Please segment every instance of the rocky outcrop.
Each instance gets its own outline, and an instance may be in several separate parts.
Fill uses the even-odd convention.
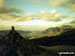
[[[0,45],[1,51],[0,52],[0,56],[31,56],[32,54],[39,53],[40,55],[40,51],[38,51],[42,49],[40,48],[31,41],[32,40],[25,39],[16,31],[15,30],[13,26],[12,29],[6,36],[4,36],[1,40]]]

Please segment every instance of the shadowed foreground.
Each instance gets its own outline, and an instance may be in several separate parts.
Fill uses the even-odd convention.
[[[64,33],[61,35],[53,37],[47,37],[47,36],[42,38],[29,40],[30,39],[24,39],[19,33],[15,31],[14,27],[12,27],[12,30],[5,36],[1,39],[0,44],[0,56],[58,56],[57,52],[58,53],[60,51],[74,51],[75,49],[75,30],[69,31],[65,33]]]

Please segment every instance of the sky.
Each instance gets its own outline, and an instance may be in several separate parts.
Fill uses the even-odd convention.
[[[12,25],[14,26],[20,30],[23,29],[21,30],[26,30],[32,28],[34,31],[34,29],[36,30],[41,29],[39,30],[43,29],[44,30],[51,27],[55,27],[63,25],[68,24],[75,26],[74,21],[75,23],[75,1],[73,0],[34,0],[36,1],[32,0],[0,0],[0,30],[9,30]],[[25,27],[28,26],[27,28]],[[23,27],[20,27],[21,26]]]
[[[37,13],[37,12],[40,12],[41,10],[48,10],[49,11],[53,9],[59,10],[59,12],[65,13],[64,14],[66,14],[67,13],[68,9],[65,9],[61,7],[60,8],[55,8],[55,7],[54,8],[53,7],[47,6],[46,5],[40,5],[40,3],[44,2],[47,3],[49,0],[36,0],[34,1],[34,0],[15,0],[14,2],[13,0],[5,0],[6,3],[8,4],[6,6],[10,6],[10,5],[20,9],[23,11],[23,13]],[[37,4],[37,3],[39,3]],[[39,4],[39,5],[38,4]]]

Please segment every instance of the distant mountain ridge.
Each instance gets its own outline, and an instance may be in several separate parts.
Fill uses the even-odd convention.
[[[75,27],[67,25],[62,25],[64,26],[56,27],[49,28],[41,32],[40,32],[33,34],[31,34],[33,35],[29,37],[35,38],[39,38],[40,37],[41,38],[45,36],[50,36],[48,37],[55,36],[56,36],[66,32],[70,30],[71,30],[75,29]]]
[[[42,32],[46,33],[44,32],[48,33],[49,31],[50,34],[53,33],[57,35],[59,33],[67,32],[68,31],[74,28],[70,27],[72,26],[66,25],[62,25],[64,26],[57,27],[53,27],[48,29]]]
[[[46,29],[47,30],[42,31],[38,32],[40,31],[36,32],[38,31],[34,32],[36,31],[27,31],[15,30],[18,32],[25,38],[31,38],[29,39],[40,38],[46,36],[56,36],[68,31],[71,30],[75,29],[75,27],[73,27],[68,25],[64,25],[59,27],[54,27]],[[5,31],[0,31],[0,38],[8,34],[9,30],[3,30]]]

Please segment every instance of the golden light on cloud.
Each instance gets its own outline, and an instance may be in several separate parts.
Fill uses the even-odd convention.
[[[65,4],[65,3],[69,1],[67,0],[50,0],[48,4],[51,6],[55,7],[59,6],[58,7],[62,5],[60,4]]]
[[[5,22],[5,23],[4,22],[0,24],[1,27],[0,27],[0,29],[2,29],[2,26],[1,25],[3,25],[4,28],[3,28],[3,30],[8,30],[9,29],[8,27],[15,26],[16,30],[20,30],[20,29],[24,31],[28,31],[29,29],[30,31],[37,31],[38,30],[38,31],[42,31],[51,27],[58,27],[65,24],[70,22],[74,20],[68,20],[68,19],[61,19],[62,21],[59,21],[59,22],[54,22],[54,21],[45,21],[45,20],[38,20],[36,19],[36,20],[30,20],[30,21],[11,22],[11,21]],[[3,23],[4,23],[4,24]],[[5,28],[6,28],[6,29]]]
[[[37,19],[41,20],[52,21],[58,21],[56,20],[61,21],[59,20],[65,16],[57,11],[57,10],[54,9],[50,11],[43,10],[38,13],[34,14],[24,14],[18,15],[18,16],[11,13],[8,13],[0,14],[0,18],[7,21],[8,20],[12,22],[16,22],[25,21],[36,20],[34,19],[38,20]]]
[[[4,1],[2,0],[0,0],[0,8],[4,6]]]

